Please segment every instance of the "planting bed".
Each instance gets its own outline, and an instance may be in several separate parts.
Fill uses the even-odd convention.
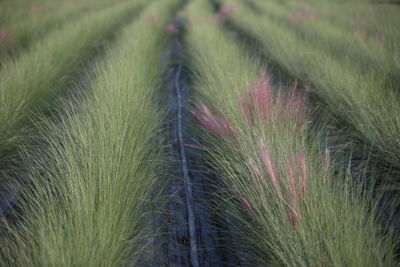
[[[0,5],[0,266],[361,266],[399,266],[400,211],[398,188],[400,178],[400,53],[399,6],[389,2],[361,0],[342,1],[216,0],[95,0],[58,2],[54,0],[1,0]]]

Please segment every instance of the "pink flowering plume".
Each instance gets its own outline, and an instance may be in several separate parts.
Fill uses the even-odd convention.
[[[287,210],[288,216],[288,217],[293,227],[293,229],[297,229],[299,222],[299,215],[295,209],[289,208],[288,212]]]
[[[304,198],[307,196],[308,192],[308,183],[307,179],[308,171],[307,163],[305,154],[303,152],[300,156],[299,161],[302,173],[300,185],[299,184],[300,190],[300,197]]]
[[[296,128],[296,130],[298,130],[302,127],[306,125],[307,121],[307,116],[309,111],[307,105],[307,95],[308,87],[306,91],[300,92],[298,89],[297,83],[296,81],[290,92],[288,97],[286,99],[286,104],[283,111],[284,115],[285,116],[295,118]]]
[[[250,171],[253,173],[258,185],[264,189],[269,189],[272,185],[279,202],[281,200],[285,207],[288,219],[292,226],[296,230],[301,218],[301,204],[307,196],[308,192],[308,179],[309,171],[305,152],[291,156],[291,159],[282,159],[285,164],[284,166],[278,165],[274,158],[273,151],[265,139],[260,138],[258,147],[259,159],[261,166],[257,166],[256,161],[252,159],[248,159],[246,163]],[[251,128],[256,127],[257,119],[266,124],[272,123],[277,127],[282,127],[286,130],[288,125],[283,122],[293,122],[294,126],[293,130],[295,134],[302,127],[306,125],[308,115],[307,100],[307,90],[300,93],[296,82],[292,87],[285,90],[281,88],[274,90],[272,86],[268,75],[265,74],[250,87],[246,95],[238,94],[239,106],[239,112],[242,112],[244,119],[248,121]],[[221,115],[215,116],[207,106],[203,104],[198,104],[195,110],[190,111],[197,120],[203,129],[216,136],[224,136],[235,135],[238,134],[225,117]],[[249,212],[254,212],[248,198],[242,196],[242,192],[236,190],[235,186],[232,185],[235,192],[239,194],[240,200]],[[269,178],[271,182],[269,184],[265,178]]]
[[[196,110],[192,110],[191,112],[193,116],[197,119],[202,127],[210,133],[217,136],[221,136],[232,135],[234,134],[234,130],[227,120],[227,119],[222,116],[220,117],[214,116],[206,105],[202,104],[201,104],[199,105],[198,105]]]
[[[244,206],[245,206],[248,213],[250,214],[254,214],[254,208],[253,210],[252,206],[248,200],[245,196],[241,196],[241,199],[244,204]]]
[[[298,157],[297,161],[289,160],[288,169],[288,174],[290,186],[289,197],[289,204],[287,213],[290,220],[294,229],[296,229],[298,225],[300,218],[300,203],[307,197],[308,191],[308,168],[306,159],[306,155],[303,153]],[[293,166],[297,166],[296,170],[299,170],[296,172]]]
[[[224,23],[234,12],[235,14],[235,8],[232,6],[222,6],[219,11],[218,14],[218,21],[222,23]]]
[[[177,28],[172,24],[168,24],[166,28],[167,33],[172,34],[174,34],[178,32]]]
[[[271,113],[271,108],[273,95],[273,91],[269,81],[269,77],[265,74],[260,80],[256,81],[256,83],[251,87],[248,95],[244,97],[242,96],[240,97],[241,107],[246,119],[252,123],[254,123],[257,117],[257,114],[259,114],[263,120],[267,121],[270,117]]]
[[[299,196],[299,192],[297,188],[297,184],[298,184],[296,175],[294,171],[293,167],[291,163],[289,163],[288,167],[288,171],[290,187],[290,192],[291,198],[290,196],[289,203],[290,203],[287,209],[287,213],[290,221],[294,229],[296,229],[299,221],[299,215],[297,211],[298,209],[298,202],[297,200]]]
[[[272,161],[271,156],[265,144],[262,139],[261,143],[260,148],[261,159],[269,175],[278,194],[281,195],[281,190],[280,185],[278,172],[277,172],[273,162]]]
[[[264,188],[267,188],[268,186],[265,181],[262,174],[260,169],[253,160],[250,159],[247,163],[253,173],[256,177],[258,184]]]
[[[261,161],[273,185],[279,199],[285,203],[287,215],[289,220],[292,225],[293,229],[296,229],[299,223],[301,215],[301,203],[307,197],[308,191],[308,167],[305,152],[296,157],[288,160],[284,169],[278,172],[276,163],[275,164],[264,140],[261,138],[260,145],[260,155]],[[258,168],[251,159],[249,165],[256,175],[257,180],[262,179],[262,175],[259,168]],[[279,179],[280,175],[288,177],[287,181],[288,185],[286,186],[282,183],[286,180]],[[258,181],[258,183],[264,185],[264,184]]]
[[[287,97],[283,97],[283,89],[280,87],[275,93],[270,83],[270,77],[265,73],[262,78],[257,81],[254,85],[250,87],[248,95],[243,96],[239,96],[241,109],[246,119],[252,124],[254,124],[258,118],[267,123],[273,120],[278,120],[278,122],[283,122],[289,118],[295,118],[295,122],[297,130],[306,124],[307,120],[307,92],[300,92],[296,83],[289,89],[289,93]]]

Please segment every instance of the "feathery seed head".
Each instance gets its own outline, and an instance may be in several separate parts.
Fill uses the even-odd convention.
[[[249,94],[245,97],[241,96],[240,99],[241,108],[247,120],[254,124],[258,113],[265,122],[270,118],[272,97],[273,93],[269,81],[269,77],[265,74],[261,79],[256,82],[250,89]]]
[[[234,13],[235,13],[235,8],[232,6],[222,6],[219,11],[218,16],[218,21],[222,23],[224,23],[229,17],[231,15]]]
[[[273,183],[278,193],[279,192],[281,191],[279,181],[279,176],[272,161],[271,157],[264,141],[264,140],[261,139],[260,149],[261,159]]]
[[[300,156],[299,161],[301,168],[302,172],[301,189],[302,196],[304,199],[307,195],[308,191],[308,178],[307,176],[308,172],[306,158],[305,153],[302,153]]]
[[[167,33],[172,34],[174,34],[178,32],[177,28],[172,24],[168,24],[166,28]]]
[[[201,104],[197,106],[197,112],[192,110],[191,113],[199,122],[201,126],[205,129],[210,133],[217,136],[221,136],[232,135],[234,134],[234,130],[227,120],[227,119],[223,117],[219,118],[213,115],[207,106],[203,104]]]

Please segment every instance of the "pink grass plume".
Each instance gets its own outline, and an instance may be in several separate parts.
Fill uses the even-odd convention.
[[[219,11],[218,16],[218,21],[222,23],[224,23],[234,12],[235,14],[235,8],[232,6],[222,6]]]
[[[223,118],[219,118],[213,115],[207,106],[203,104],[201,104],[197,106],[197,111],[191,111],[191,114],[199,121],[200,125],[210,133],[214,135],[219,136],[233,135],[235,131],[234,130],[233,128],[229,123],[226,118],[222,117]]]
[[[290,88],[286,98],[282,88],[280,88],[274,92],[268,74],[264,74],[253,86],[251,86],[247,95],[239,95],[240,106],[245,118],[252,124],[254,124],[258,118],[267,123],[272,120],[282,123],[294,117],[296,126],[296,131],[297,131],[306,125],[308,112],[307,103],[307,97],[308,89],[304,91],[299,91],[298,89],[297,82],[293,84],[292,88]]]
[[[167,33],[172,34],[174,34],[178,32],[177,28],[172,24],[168,24],[166,28]]]
[[[254,210],[251,205],[247,198],[245,196],[241,196],[241,199],[244,204],[244,205],[246,208],[246,209],[250,215],[253,215],[254,214]]]
[[[304,198],[307,196],[308,192],[308,176],[307,178],[308,173],[308,169],[307,164],[306,157],[304,153],[303,152],[300,156],[299,161],[301,167],[302,173],[301,187],[302,193],[302,197]]]
[[[298,225],[300,220],[300,216],[299,212],[300,206],[301,201],[304,200],[308,193],[308,168],[306,160],[306,156],[303,152],[298,159],[297,165],[301,171],[301,175],[298,175],[293,167],[294,161],[290,160],[288,166],[288,174],[290,186],[290,199],[288,199],[289,204],[288,205],[288,209],[287,214],[290,221],[294,229],[296,229]]]
[[[271,108],[272,102],[273,92],[272,88],[270,84],[269,78],[266,74],[260,79],[251,87],[248,95],[244,97],[240,95],[240,103],[242,111],[247,120],[254,123],[258,115],[265,121],[267,121],[271,116]]]
[[[290,187],[290,199],[287,201],[289,202],[288,207],[287,214],[290,221],[294,230],[297,228],[299,221],[299,215],[296,209],[298,208],[299,200],[300,195],[301,195],[299,186],[299,182],[297,177],[294,171],[292,164],[290,163],[288,166],[288,171]]]
[[[291,161],[288,166],[288,173],[290,186],[290,190],[293,198],[295,199],[298,198],[298,184],[297,177],[293,168],[292,163]]]
[[[263,140],[261,141],[260,150],[261,158],[264,165],[265,166],[270,177],[278,194],[281,194],[281,191],[279,181],[279,177],[271,158],[271,157],[267,149],[265,142]]]
[[[253,160],[249,160],[248,163],[248,167],[249,165],[250,169],[255,176],[259,185],[266,190],[267,186],[266,182],[263,177],[260,169]]]
[[[296,124],[296,131],[298,131],[306,125],[307,121],[307,116],[309,112],[307,105],[307,100],[308,88],[304,91],[300,91],[299,92],[297,83],[296,81],[293,85],[289,95],[287,99],[286,100],[286,104],[285,108],[283,112],[285,117],[291,117],[295,118]]]

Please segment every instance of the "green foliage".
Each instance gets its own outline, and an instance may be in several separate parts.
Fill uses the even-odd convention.
[[[194,88],[197,107],[193,112],[203,128],[204,146],[204,156],[216,172],[221,176],[215,196],[222,215],[228,213],[232,218],[230,222],[243,240],[236,252],[249,260],[253,265],[292,266],[392,266],[394,261],[394,242],[382,232],[388,231],[378,221],[376,203],[370,193],[362,190],[349,174],[335,173],[336,166],[320,148],[319,132],[309,133],[307,109],[304,105],[305,95],[294,88],[276,88],[271,85],[271,78],[262,74],[262,69],[228,38],[219,23],[223,21],[221,15],[226,9],[217,17],[212,14],[211,6],[202,1],[195,1],[187,7],[188,30],[186,40],[191,66],[196,72]],[[233,21],[253,20],[253,16],[246,14],[246,18],[241,17],[242,13],[236,8],[245,8],[236,4]],[[260,22],[245,31],[252,33],[263,26]],[[273,36],[278,39],[285,38],[283,31],[282,36]]]
[[[110,0],[91,0],[83,2],[71,1],[55,2],[52,0],[47,2],[43,1],[42,3],[36,2],[34,3],[26,1],[6,1],[1,4],[0,9],[0,15],[3,21],[0,24],[0,53],[1,65],[6,60],[17,56],[19,51],[24,48],[28,48],[33,42],[42,38],[49,32],[60,27],[65,23],[68,23],[75,19],[79,19],[82,15],[87,15],[92,12],[111,5]]]
[[[335,41],[330,44],[321,42],[319,37],[312,38],[313,34],[309,34],[304,38],[291,29],[288,24],[267,16],[254,16],[249,9],[241,1],[227,0],[222,3],[236,7],[236,12],[231,17],[231,21],[237,28],[242,30],[261,43],[266,54],[281,65],[292,76],[312,85],[313,90],[326,105],[327,109],[338,118],[346,122],[343,126],[352,137],[356,140],[373,147],[375,155],[392,167],[399,168],[400,164],[399,150],[400,146],[398,136],[400,132],[400,105],[395,82],[378,70],[368,67],[361,70],[355,67],[351,58],[336,57],[327,53],[328,45],[335,46]]]
[[[326,145],[324,118],[309,103],[309,95],[328,114],[333,114],[344,138],[360,149],[371,147],[375,157],[370,158],[373,164],[385,162],[384,166],[400,170],[400,104],[398,93],[400,63],[398,7],[372,4],[365,0],[340,1],[222,0],[218,14],[214,13],[210,1],[192,0],[183,13],[186,23],[182,38],[193,80],[191,113],[198,122],[197,132],[202,144],[200,153],[215,176],[208,186],[215,186],[207,210],[213,210],[230,225],[221,227],[234,233],[223,233],[235,239],[228,249],[252,266],[396,266],[395,243],[392,231],[392,203],[380,190],[387,185],[385,181],[376,186],[374,172],[362,166],[355,167]],[[163,205],[167,180],[157,178],[167,164],[163,128],[165,106],[160,99],[168,34],[182,34],[171,22],[181,0],[154,0],[131,24],[124,26],[114,45],[106,48],[104,60],[95,62],[96,74],[86,78],[90,84],[77,86],[78,94],[57,102],[82,69],[80,65],[114,32],[147,4],[146,0],[73,0],[67,1],[45,0],[0,0],[0,150],[1,192],[8,174],[15,177],[26,170],[16,198],[19,207],[1,219],[0,266],[145,266],[156,253],[151,243],[161,232],[152,221]],[[256,41],[267,59],[281,66],[290,78],[311,86],[310,91],[298,88],[297,83],[282,85],[257,59],[259,51],[252,45],[236,45],[242,34]],[[382,212],[388,221],[382,223]],[[58,116],[48,117],[54,111]]]
[[[48,127],[42,127],[46,150],[42,152],[44,159],[33,157],[26,162],[31,167],[30,182],[19,195],[19,203],[22,210],[21,219],[16,226],[9,225],[1,246],[2,264],[10,266],[117,266],[135,265],[147,250],[145,238],[152,235],[151,223],[149,213],[153,202],[162,194],[163,182],[154,178],[160,166],[162,147],[158,133],[161,126],[160,112],[154,100],[162,73],[159,68],[165,46],[166,23],[171,20],[179,1],[169,0],[157,2],[148,7],[134,23],[125,28],[116,45],[108,51],[105,64],[99,67],[98,74],[91,84],[92,92],[82,103],[82,109],[65,109],[65,118],[57,123],[48,123]],[[100,23],[104,17],[97,17]]]
[[[44,106],[55,96],[65,88],[66,82],[70,80],[82,59],[93,53],[93,49],[104,36],[114,30],[136,9],[143,4],[139,1],[119,4],[91,14],[50,33],[23,53],[16,59],[5,63],[0,71],[0,165],[15,149],[15,144],[29,136],[29,130],[25,130],[27,123],[31,117],[32,113]]]
[[[317,48],[322,50],[333,57],[348,60],[354,64],[354,68],[361,72],[365,69],[372,69],[377,72],[379,72],[388,79],[395,78],[399,79],[398,73],[400,69],[400,51],[396,46],[400,31],[393,25],[386,20],[380,19],[374,7],[373,11],[363,8],[363,16],[369,15],[368,20],[361,16],[360,12],[354,12],[354,14],[348,11],[342,14],[344,7],[333,4],[317,5],[311,5],[306,3],[290,2],[286,5],[272,1],[255,1],[256,8],[261,11],[261,16],[267,16],[272,19],[289,26],[288,30],[296,32],[301,38]],[[381,24],[379,28],[375,28],[376,24]]]

